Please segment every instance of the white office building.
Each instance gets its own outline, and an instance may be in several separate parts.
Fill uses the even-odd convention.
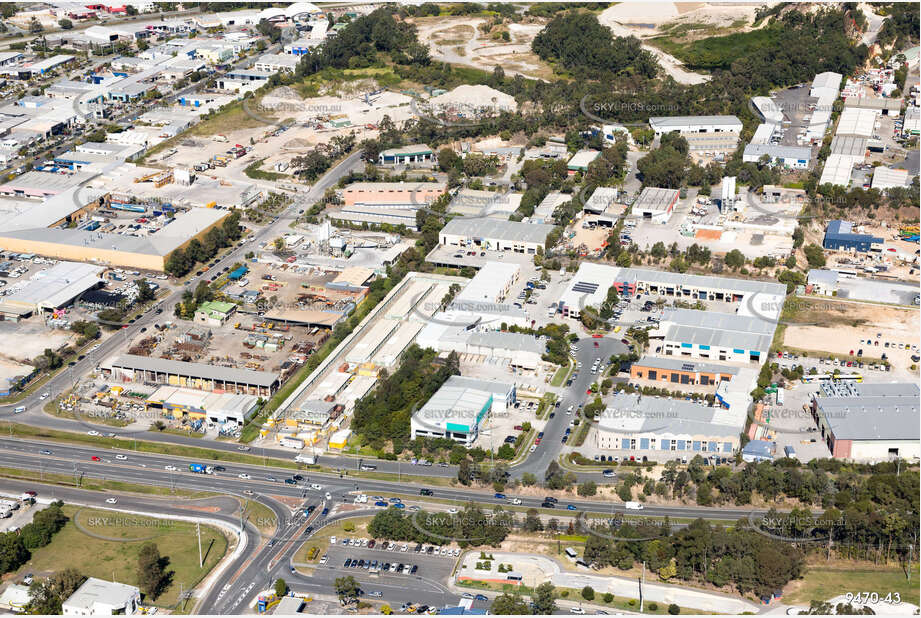
[[[92,616],[133,615],[138,613],[141,597],[137,587],[90,577],[62,604],[62,615],[67,616]]]

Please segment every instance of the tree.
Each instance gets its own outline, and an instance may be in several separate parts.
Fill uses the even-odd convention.
[[[58,22],[62,29],[67,30],[68,30],[73,28],[73,24],[70,19],[62,18]]]
[[[668,606],[667,610],[670,615],[676,615],[680,614],[680,607],[673,603]]]
[[[469,486],[472,479],[471,461],[465,457],[460,463],[458,467],[458,480],[462,485]]]
[[[275,594],[279,597],[285,596],[288,591],[288,587],[284,579],[280,578],[275,580],[274,586]]]
[[[358,598],[360,591],[360,586],[353,576],[349,575],[344,577],[336,578],[334,583],[336,592],[339,598],[341,603],[347,603]]]
[[[826,262],[823,249],[815,244],[810,244],[805,246],[803,250],[810,268],[820,268],[825,266]]]
[[[590,601],[594,600],[595,596],[595,593],[592,587],[587,585],[581,590],[581,595],[585,600]]]
[[[86,577],[74,568],[68,568],[54,574],[47,579],[34,581],[30,587],[31,599],[26,609],[27,614],[61,615],[62,611],[62,602],[68,598],[85,582]]]
[[[745,265],[745,256],[737,248],[727,252],[723,262],[731,269],[736,270]]]
[[[29,553],[24,545],[20,536],[14,533],[2,533],[0,536],[0,573],[6,573],[17,570],[21,566],[29,559]]]
[[[536,615],[550,615],[555,613],[557,609],[555,602],[555,590],[553,585],[549,582],[545,582],[536,587],[532,596],[533,612]]]
[[[501,459],[510,460],[514,458],[515,454],[515,449],[511,445],[507,444],[503,444],[496,452],[496,456]]]
[[[137,283],[138,291],[138,301],[142,303],[152,300],[155,296],[155,294],[145,279],[139,279]]]
[[[490,608],[490,612],[494,615],[527,615],[531,614],[528,604],[520,595],[511,593],[505,593],[495,598]]]
[[[154,542],[147,542],[141,547],[138,555],[137,574],[138,585],[141,591],[148,597],[155,599],[161,594],[168,581],[169,574],[164,570],[168,559],[161,557],[158,547]]]

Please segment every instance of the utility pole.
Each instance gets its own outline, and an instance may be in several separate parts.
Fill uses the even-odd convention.
[[[640,613],[644,612],[643,611],[644,600],[643,589],[643,585],[645,582],[645,569],[646,565],[644,560],[643,564],[642,575],[640,585]]]
[[[200,522],[196,522],[196,527],[198,543],[199,557],[199,565],[201,569],[203,565],[202,549],[201,545]]]

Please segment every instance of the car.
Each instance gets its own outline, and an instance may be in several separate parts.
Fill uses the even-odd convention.
[[[383,501],[376,501],[374,504],[374,506],[381,507],[387,507],[388,505],[388,503]]]
[[[408,546],[407,544],[403,544],[400,549],[400,552],[407,552],[408,550]]]
[[[242,452],[250,451],[250,447],[248,446],[242,445],[237,448],[238,451],[244,451]]]
[[[554,418],[555,416],[555,412],[551,412],[548,417],[550,419]]]
[[[106,498],[106,503],[109,504],[117,504],[118,500],[117,497],[111,497],[107,499]]]
[[[418,566],[416,565],[412,565],[412,566],[410,569],[410,573],[411,575],[416,573],[418,569]]]
[[[127,460],[127,456],[122,454],[118,454],[114,456],[116,460]]]
[[[529,447],[529,453],[533,453],[535,452],[537,448],[537,444],[534,444]]]
[[[494,498],[499,499],[506,499],[506,495],[502,493],[498,493],[498,492],[494,494]]]
[[[45,392],[40,396],[40,400],[44,400],[48,398],[50,394],[51,393]]]
[[[573,511],[577,510],[577,508],[576,506],[572,504],[568,504],[566,508],[568,510]]]
[[[87,432],[87,435],[92,436],[99,436],[101,435],[99,432],[94,430],[91,430]]]
[[[238,475],[238,478],[245,480],[247,480],[251,479],[251,476],[250,475],[245,473],[242,473]]]
[[[405,505],[401,503],[396,503],[398,504],[391,505],[395,508],[400,509],[404,509],[405,507]]]
[[[254,495],[254,494],[253,490],[248,489],[244,489],[242,493],[244,493],[244,495]]]
[[[603,476],[606,478],[611,478],[615,477],[615,474],[613,469],[607,469],[603,471]]]
[[[40,451],[40,454],[45,455],[51,455],[52,453],[53,452],[47,449],[44,449]]]
[[[580,615],[585,614],[585,610],[582,607],[579,606],[570,608],[570,613],[574,614],[578,614]]]
[[[321,516],[327,516],[329,513],[329,508],[325,506],[321,512]]]
[[[97,456],[93,455],[95,456],[91,456],[91,461],[97,462],[101,461],[101,458]]]
[[[474,600],[479,601],[488,601],[488,597],[482,594],[476,594],[474,598]]]
[[[298,484],[297,483],[297,481],[295,479],[291,478],[285,478],[284,481],[285,484],[294,485]]]
[[[426,488],[422,488],[424,489],[420,489],[420,495],[427,496],[432,496],[433,494],[433,490]]]

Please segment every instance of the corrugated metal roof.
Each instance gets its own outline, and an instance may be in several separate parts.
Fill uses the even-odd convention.
[[[144,370],[154,372],[164,373],[243,384],[268,387],[272,386],[278,379],[278,374],[269,372],[244,369],[222,367],[200,363],[196,363],[126,354],[116,357],[112,363],[112,367],[133,370]]]

